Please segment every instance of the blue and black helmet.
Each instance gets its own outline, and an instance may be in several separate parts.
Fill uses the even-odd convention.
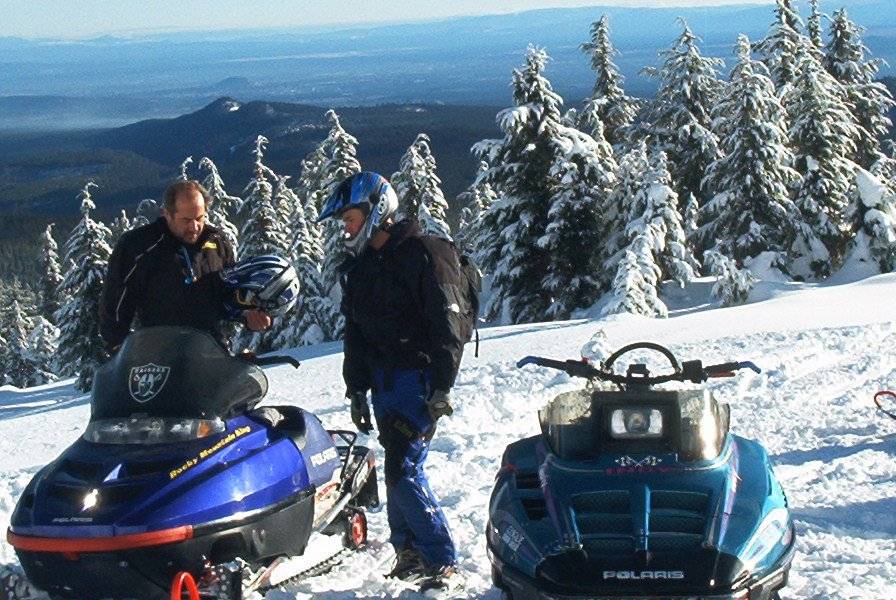
[[[275,255],[266,255],[244,259],[221,271],[220,275],[231,292],[225,301],[225,305],[234,318],[249,308],[262,310],[273,316],[280,316],[289,311],[297,301],[300,287],[297,274],[294,268],[287,260]]]
[[[386,220],[398,210],[398,198],[392,186],[386,178],[376,172],[363,172],[349,177],[336,185],[329,197],[325,202],[318,221],[341,216],[344,211],[351,208],[356,208],[362,211],[366,218],[365,226],[354,238],[344,238],[345,246],[356,254],[360,254],[374,232],[385,224]]]

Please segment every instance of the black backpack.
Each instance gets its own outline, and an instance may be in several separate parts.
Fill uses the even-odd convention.
[[[465,342],[472,341],[475,332],[476,343],[475,356],[478,357],[478,321],[482,283],[482,275],[474,259],[468,254],[459,250],[453,242],[437,236],[429,235],[424,235],[420,238],[432,253],[442,255],[442,260],[449,259],[450,254],[455,260],[454,268],[447,270],[455,280],[454,283],[458,291],[458,300],[460,312],[460,337]],[[446,252],[446,247],[451,248]]]
[[[473,257],[456,249],[460,266],[461,281],[458,288],[465,292],[466,308],[463,333],[465,342],[471,341],[474,331],[476,336],[475,357],[478,357],[479,344],[478,323],[482,285],[482,275]]]

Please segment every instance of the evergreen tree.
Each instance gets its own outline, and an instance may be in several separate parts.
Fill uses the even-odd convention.
[[[328,137],[314,148],[301,162],[299,178],[295,189],[296,193],[305,209],[309,224],[318,226],[315,222],[320,209],[328,191],[328,178],[326,170],[332,150],[329,146],[330,138]],[[315,215],[312,220],[308,213],[313,210]]]
[[[140,227],[156,220],[160,215],[161,208],[159,204],[156,200],[149,198],[139,201],[136,211],[135,216],[131,223],[132,228]]]
[[[469,188],[457,196],[457,205],[462,206],[457,233],[458,244],[465,249],[469,250],[478,246],[477,239],[482,217],[495,201],[497,196],[484,175],[488,170],[488,163],[480,161],[474,181]]]
[[[285,230],[286,226],[276,208],[273,193],[273,187],[268,179],[272,172],[263,164],[264,152],[268,140],[264,136],[258,135],[254,149],[255,163],[252,178],[243,192],[245,199],[241,208],[241,213],[244,217],[244,223],[240,235],[239,255],[243,257],[248,257],[275,254],[288,257],[289,244]]]
[[[419,145],[422,137],[428,139],[422,132],[409,147],[399,161],[399,170],[392,174],[390,181],[395,191],[399,201],[399,214],[417,219],[419,218],[419,208],[422,203],[424,162],[419,150]]]
[[[178,179],[181,181],[187,181],[191,179],[189,176],[188,171],[189,165],[193,163],[193,159],[192,156],[187,156],[183,161],[180,166],[180,173]]]
[[[552,294],[543,288],[542,281],[551,261],[550,252],[537,244],[548,224],[548,211],[554,191],[550,173],[555,161],[556,142],[560,129],[562,100],[542,73],[549,56],[543,49],[530,46],[524,68],[513,71],[513,96],[516,105],[497,113],[498,126],[505,134],[502,139],[486,140],[474,145],[474,151],[491,165],[484,177],[494,188],[501,198],[490,207],[487,221],[490,235],[479,238],[485,244],[478,249],[478,261],[482,269],[492,275],[492,295],[485,311],[486,319],[498,317],[517,323],[542,320],[552,302]]]
[[[696,245],[696,240],[695,235],[699,227],[699,205],[695,196],[692,193],[685,204],[684,217],[682,224],[684,230],[685,238],[690,244],[692,248]]]
[[[822,16],[818,6],[818,0],[809,0],[810,8],[810,15],[807,24],[807,30],[809,34],[809,38],[816,51],[821,52],[823,48],[822,31],[822,26],[821,22]]]
[[[426,216],[420,221],[425,233],[452,240],[450,227],[447,221],[447,215],[449,207],[441,187],[442,182],[438,176],[435,157],[431,150],[428,135],[419,134],[416,143],[422,161],[423,169],[419,174],[422,186],[421,205],[426,208]]]
[[[431,151],[429,138],[425,133],[420,133],[401,159],[398,172],[393,174],[391,182],[398,196],[401,210],[406,215],[420,220],[425,233],[451,240],[451,234],[447,219],[448,204],[441,189],[441,181],[436,172],[436,161]],[[427,207],[425,211],[419,210],[423,206]]]
[[[649,225],[648,230],[654,232],[653,249],[656,264],[660,266],[662,279],[672,279],[682,287],[693,279],[700,267],[691,250],[684,231],[678,199],[668,167],[667,158],[663,151],[653,152],[649,160],[649,167],[644,176],[637,198],[643,198],[644,209],[640,216],[635,215],[635,223],[640,220]],[[643,229],[635,225],[636,230]]]
[[[641,314],[646,316],[667,317],[668,310],[657,294],[657,287],[661,269],[653,261],[652,242],[648,235],[638,235],[624,251],[618,265],[612,284],[610,300],[603,308],[602,315],[625,313]]]
[[[337,338],[335,331],[341,328],[341,315],[338,302],[331,297],[321,270],[324,260],[324,239],[326,228],[338,227],[338,223],[329,220],[323,224],[318,223],[319,210],[329,190],[327,168],[332,152],[333,139],[329,136],[309,153],[301,163],[301,172],[296,191],[302,211],[295,213],[290,227],[293,237],[292,255],[301,283],[301,296],[295,310],[291,329],[278,337],[277,343],[283,346],[291,346],[313,344],[323,340]],[[295,315],[298,311],[302,312],[297,323]]]
[[[880,140],[887,135],[892,123],[888,113],[896,103],[885,85],[874,80],[883,62],[879,59],[865,60],[867,49],[861,39],[862,29],[849,20],[845,8],[835,12],[830,31],[830,41],[826,49],[825,65],[828,71],[843,85],[857,125],[856,154],[852,158],[863,168],[868,169],[882,157]]]
[[[601,207],[605,206],[615,183],[617,165],[613,157],[612,147],[601,137],[596,140],[574,129],[562,128],[556,143],[557,147],[550,175],[555,184],[549,201],[548,222],[544,235],[538,240],[539,246],[550,253],[551,259],[542,285],[554,297],[546,315],[553,319],[568,319],[574,309],[589,306],[597,299],[601,286],[596,267],[600,243]],[[600,136],[603,127],[599,124],[594,131]]]
[[[324,201],[334,185],[355,174],[361,172],[361,166],[356,157],[358,141],[343,128],[335,111],[331,110],[325,114],[331,126],[329,134],[323,145],[331,151],[324,169],[325,177],[321,193],[316,196]],[[329,219],[324,226],[324,261],[321,269],[324,295],[332,300],[334,306],[339,306],[341,299],[341,292],[338,269],[347,256],[342,236],[342,227],[338,219]],[[325,332],[328,339],[337,339],[341,337],[344,326],[344,318],[340,313],[334,312],[330,323],[326,324]]]
[[[34,385],[38,385],[51,382],[56,380],[56,355],[58,346],[59,330],[49,321],[39,315],[35,320],[27,341],[27,351],[25,355],[26,360],[30,363],[33,375]]]
[[[77,375],[76,389],[87,392],[91,387],[94,370],[108,358],[99,331],[97,316],[105,273],[111,250],[107,242],[111,234],[105,226],[91,218],[90,211],[96,208],[89,190],[96,185],[89,181],[80,193],[82,219],[73,230],[65,246],[65,263],[69,266],[62,284],[63,296],[71,299],[56,312],[55,321],[60,328],[59,345],[59,362],[61,375]]]
[[[794,236],[792,223],[799,219],[799,214],[791,199],[789,188],[799,181],[799,174],[792,168],[793,156],[787,145],[785,112],[778,99],[772,82],[764,65],[751,59],[749,39],[739,35],[736,52],[739,62],[732,71],[730,84],[713,112],[715,128],[723,133],[720,137],[724,156],[709,166],[705,184],[713,199],[701,209],[702,225],[697,235],[704,249],[714,248],[738,261],[765,251],[785,252]]]
[[[874,264],[881,273],[893,272],[896,268],[896,196],[890,188],[876,176],[860,167],[857,171],[855,192],[856,197],[851,206],[850,215],[856,229],[856,234],[849,247],[849,261]]]
[[[748,269],[739,269],[735,261],[714,250],[710,250],[705,253],[705,263],[710,274],[717,277],[716,281],[712,289],[712,296],[721,301],[724,306],[729,306],[747,301],[750,292],[757,280]]]
[[[608,197],[603,210],[601,237],[603,243],[599,257],[604,288],[608,289],[615,279],[619,262],[631,241],[626,234],[627,225],[637,214],[634,203],[639,191],[642,179],[649,167],[646,146],[643,140],[620,159],[617,171],[617,183]]]
[[[207,215],[208,222],[220,230],[222,234],[236,251],[239,246],[239,230],[231,220],[231,216],[237,213],[242,203],[242,199],[228,194],[223,181],[214,162],[209,157],[202,157],[198,168],[207,170],[208,174],[201,184],[208,191],[212,199]]]
[[[789,272],[802,277],[821,277],[829,275],[841,258],[851,234],[851,224],[845,216],[856,165],[847,157],[854,156],[857,131],[847,104],[845,90],[822,66],[811,52],[806,50],[801,53],[797,77],[784,99],[786,109],[792,117],[789,136],[795,155],[795,166],[802,176],[796,196],[796,205],[803,217],[797,229]]]
[[[26,358],[28,348],[27,339],[28,331],[33,325],[32,321],[24,314],[17,300],[13,300],[9,307],[4,307],[2,325],[7,344],[5,351],[5,370],[7,383],[22,388],[36,385],[33,368]]]
[[[52,321],[54,314],[59,308],[61,302],[60,289],[63,279],[59,262],[58,247],[52,234],[53,222],[46,227],[42,237],[42,251],[41,258],[42,274],[40,286],[40,314],[45,318]]]
[[[682,20],[683,31],[671,49],[659,53],[664,59],[662,67],[644,69],[647,74],[660,80],[660,88],[649,108],[645,129],[651,140],[651,146],[666,153],[676,192],[680,198],[687,198],[693,194],[702,205],[704,197],[701,190],[701,179],[708,166],[720,158],[719,142],[711,127],[711,111],[724,87],[718,76],[718,70],[724,66],[723,60],[702,56],[697,45],[697,38]]]
[[[581,45],[581,49],[590,57],[591,67],[596,74],[595,84],[590,98],[586,101],[584,109],[579,118],[578,127],[596,139],[601,136],[594,130],[598,123],[602,124],[604,138],[613,146],[621,145],[625,138],[626,131],[635,119],[639,106],[639,101],[625,94],[622,86],[624,79],[617,66],[613,63],[613,59],[618,53],[611,43],[609,33],[609,21],[607,15],[602,15],[601,19],[591,25],[591,40]]]
[[[122,234],[128,231],[134,226],[128,217],[126,212],[123,208],[113,221],[109,227],[111,235],[109,240],[109,244],[112,248],[116,245]]]
[[[0,332],[0,386],[10,384],[8,373],[9,373],[9,365],[11,361],[11,357],[9,351],[9,344],[2,332]]]
[[[293,250],[293,260],[300,283],[299,297],[296,307],[288,314],[288,319],[277,334],[273,347],[279,348],[315,344],[322,342],[326,339],[325,327],[329,327],[339,309],[323,292],[320,268],[323,250],[320,232],[310,217],[316,218],[317,212],[311,201],[307,211],[303,206],[298,206],[293,218],[291,230],[294,237]]]
[[[804,36],[800,33],[802,29],[802,20],[792,4],[792,0],[776,0],[776,19],[772,24],[769,32],[763,40],[757,44],[757,49],[768,69],[779,93],[783,96],[793,85],[798,75],[798,55],[804,43]]]

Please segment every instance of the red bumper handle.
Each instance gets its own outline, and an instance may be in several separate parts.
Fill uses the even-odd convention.
[[[176,575],[172,582],[170,600],[182,600],[182,594],[185,587],[189,595],[189,600],[200,600],[198,588],[193,576],[189,572],[183,571]]]

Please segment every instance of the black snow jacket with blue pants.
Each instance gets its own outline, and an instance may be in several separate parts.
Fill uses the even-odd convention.
[[[454,384],[464,347],[463,325],[456,310],[460,292],[456,286],[459,266],[457,252],[448,241],[423,235],[416,221],[405,220],[389,226],[389,240],[378,250],[368,246],[360,256],[348,259],[342,268],[343,299],[342,310],[346,320],[345,327],[343,373],[349,396],[370,391],[381,444],[385,452],[384,476],[387,488],[387,514],[391,532],[390,540],[397,552],[409,548],[416,549],[430,568],[454,564],[457,557],[447,522],[428,483],[423,467],[435,427],[425,404],[435,390],[449,391]]]

